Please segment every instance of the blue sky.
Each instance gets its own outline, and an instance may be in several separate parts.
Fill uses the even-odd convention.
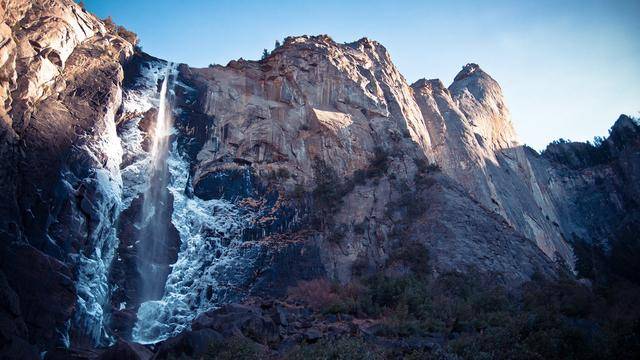
[[[118,23],[138,33],[144,50],[155,56],[195,66],[205,66],[211,63],[224,64],[236,58],[258,59],[263,48],[271,49],[275,41],[290,35],[327,34],[339,42],[350,42],[365,36],[380,42],[389,50],[396,65],[410,83],[420,78],[441,78],[447,85],[465,63],[476,62],[502,85],[518,133],[522,142],[541,150],[550,141],[560,137],[583,141],[597,135],[604,135],[621,112],[638,118],[640,109],[640,0],[578,1],[387,1],[305,0],[290,1],[194,0],[173,1],[155,0],[84,0],[87,9],[102,17],[110,15]]]

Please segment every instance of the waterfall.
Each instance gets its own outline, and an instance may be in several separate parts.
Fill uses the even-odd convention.
[[[130,336],[133,341],[146,344],[158,342],[190,328],[191,321],[197,316],[222,304],[240,299],[247,280],[252,276],[253,263],[258,260],[258,251],[242,248],[242,231],[253,219],[253,213],[223,199],[204,200],[188,195],[191,160],[181,152],[177,141],[170,135],[181,136],[174,126],[174,116],[180,127],[181,108],[171,109],[173,87],[182,87],[182,93],[193,90],[176,79],[174,66],[159,62],[151,62],[141,68],[141,76],[125,93],[125,112],[139,116],[123,126],[120,135],[123,140],[125,166],[122,171],[123,185],[123,209],[139,207],[135,233],[136,252],[128,252],[128,247],[122,248],[116,262],[122,264],[134,253],[138,278],[126,280],[136,289],[127,288],[122,293],[139,295],[130,297],[123,295],[114,304],[118,309],[136,309],[137,319]],[[146,132],[151,143],[145,147],[145,115],[151,108],[157,108],[156,122]],[[159,95],[157,85],[162,82]],[[136,205],[141,195],[143,199]]]
[[[149,154],[150,158],[148,185],[145,192],[141,211],[137,244],[138,263],[137,267],[140,275],[139,296],[141,302],[161,298],[164,290],[164,286],[167,276],[170,271],[172,240],[169,235],[171,218],[171,199],[167,187],[170,176],[166,161],[169,149],[170,137],[170,132],[172,128],[172,116],[169,104],[168,91],[172,67],[170,63],[166,70],[160,91],[160,99],[155,124],[151,133],[152,139],[152,146]]]

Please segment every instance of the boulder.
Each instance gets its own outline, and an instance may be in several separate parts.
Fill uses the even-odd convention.
[[[276,341],[280,338],[278,328],[271,318],[265,316],[259,308],[253,306],[237,304],[227,304],[218,309],[204,313],[196,318],[191,325],[194,331],[202,329],[212,329],[226,337],[235,336],[244,336],[263,345],[267,345]]]

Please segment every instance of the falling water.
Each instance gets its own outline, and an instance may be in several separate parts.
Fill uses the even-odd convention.
[[[172,117],[168,97],[169,93],[168,89],[173,65],[169,64],[162,82],[158,110],[155,124],[151,132],[152,144],[150,154],[150,159],[148,185],[144,193],[144,198],[140,215],[139,231],[137,244],[138,272],[140,274],[139,293],[140,302],[162,298],[166,279],[170,271],[172,249],[175,256],[175,240],[171,235],[172,224],[171,226],[172,199],[167,187],[170,175],[166,161],[168,155],[172,125]]]

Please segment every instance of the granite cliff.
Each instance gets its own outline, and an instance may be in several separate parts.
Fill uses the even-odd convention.
[[[109,21],[100,20],[69,0],[0,1],[0,299],[0,352],[7,358],[36,358],[48,350],[53,359],[69,349],[83,349],[82,357],[134,355],[140,358],[151,357],[151,350],[130,342],[149,343],[164,341],[155,356],[162,358],[178,345],[216,338],[222,332],[238,333],[233,321],[247,321],[271,344],[286,336],[273,330],[272,320],[287,329],[277,304],[262,304],[261,311],[230,304],[257,298],[279,299],[300,282],[327,279],[344,285],[381,271],[391,276],[416,272],[400,254],[406,248],[429,257],[429,264],[419,270],[435,278],[453,273],[490,275],[510,289],[539,276],[553,280],[564,267],[575,269],[575,243],[596,244],[608,251],[640,230],[640,128],[636,120],[621,115],[607,138],[597,145],[557,141],[540,154],[518,142],[499,84],[475,64],[466,64],[448,88],[439,80],[420,80],[410,85],[395,67],[385,47],[367,38],[340,45],[327,36],[291,36],[261,61],[240,60],[200,69],[155,58],[135,47],[135,35]],[[150,163],[159,112],[171,114],[174,128],[162,158],[165,182],[150,182]],[[163,235],[163,247],[152,257],[138,244],[150,234],[144,214],[150,188],[160,183],[162,199],[150,214]],[[140,263],[157,270],[164,287],[156,296],[146,296],[141,289],[146,273]],[[90,350],[118,344],[106,352]]]

